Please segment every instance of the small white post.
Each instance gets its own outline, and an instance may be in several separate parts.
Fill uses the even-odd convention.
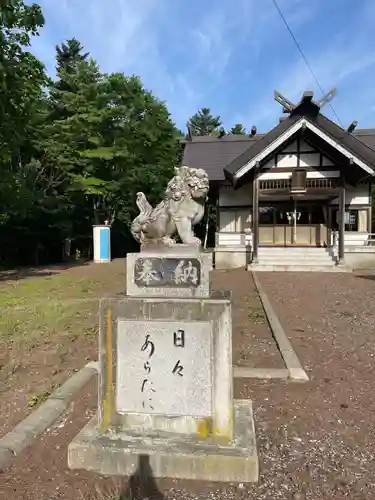
[[[94,260],[95,263],[107,263],[111,262],[111,230],[110,225],[107,224],[103,225],[97,225],[93,226],[93,238]]]

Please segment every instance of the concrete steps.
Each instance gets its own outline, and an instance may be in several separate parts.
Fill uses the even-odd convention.
[[[278,271],[283,272],[350,272],[353,270],[347,266],[313,265],[289,265],[275,264],[271,265],[263,264],[251,264],[247,269],[256,272],[274,272]]]
[[[258,250],[258,263],[249,265],[249,270],[260,271],[285,271],[308,272],[349,272],[352,270],[347,266],[337,266],[335,259],[326,248],[312,247],[260,247]]]
[[[311,255],[321,255],[325,254],[329,255],[329,249],[322,247],[258,247],[258,255],[262,254],[263,255],[290,255],[290,254],[302,256]]]

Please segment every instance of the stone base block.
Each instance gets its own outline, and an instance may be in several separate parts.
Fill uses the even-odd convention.
[[[250,255],[248,255],[245,248],[240,246],[219,246],[215,248],[214,252],[215,258],[215,269],[230,269],[242,267],[246,266],[250,259]]]
[[[235,436],[233,442],[226,445],[218,444],[211,440],[198,440],[192,437],[180,436],[170,433],[159,433],[144,435],[129,434],[122,431],[116,434],[100,435],[97,429],[97,418],[92,419],[68,446],[68,464],[71,469],[86,469],[105,475],[138,476],[144,477],[185,479],[192,480],[204,480],[216,482],[232,482],[245,483],[258,481],[259,469],[251,401],[236,401],[234,424]]]

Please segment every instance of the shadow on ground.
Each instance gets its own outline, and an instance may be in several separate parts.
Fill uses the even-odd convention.
[[[102,492],[99,497],[95,496],[89,496],[89,500],[165,500],[165,496],[159,490],[154,478],[152,468],[151,468],[149,455],[141,455],[139,458],[137,470],[123,486],[118,489],[116,488],[117,493]]]
[[[27,278],[32,277],[41,277],[52,276],[60,273],[60,272],[68,269],[82,267],[88,265],[92,261],[73,261],[73,262],[57,264],[49,266],[29,267],[7,270],[0,270],[0,282],[7,281],[16,281]]]
[[[159,490],[154,479],[153,472],[150,463],[149,455],[141,455],[139,458],[138,468],[134,475],[130,478],[128,483],[121,492],[118,500],[141,500],[145,499],[152,500],[163,500],[165,497]]]
[[[366,279],[368,280],[375,281],[375,274],[360,274],[362,275],[357,275],[358,278]]]

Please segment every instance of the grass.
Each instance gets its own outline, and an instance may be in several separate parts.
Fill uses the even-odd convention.
[[[75,276],[75,274],[62,274],[64,273],[50,276],[26,278],[21,281],[3,283],[0,287],[0,309],[13,308],[15,307],[20,308],[27,306],[30,302],[45,304],[46,299],[51,300],[58,300],[62,301],[73,297],[80,298],[84,296],[91,299],[96,293],[100,285],[100,280],[96,280],[91,278],[80,278]]]
[[[91,335],[97,332],[98,299],[105,295],[107,291],[116,293],[124,288],[123,262],[115,262],[107,265],[106,269],[99,265],[85,266],[81,269],[70,269],[58,273],[45,276],[34,276],[16,281],[12,280],[0,282],[0,341],[21,344],[32,344],[36,341],[45,341],[54,334],[61,332],[68,334],[69,339],[72,343],[79,335]]]
[[[252,306],[249,311],[248,314],[248,319],[252,322],[257,324],[262,323],[264,323],[266,319],[264,311],[262,307],[256,307]]]
[[[79,500],[132,500],[132,495],[124,494],[122,490],[119,486],[113,486],[105,489],[107,490],[105,491],[95,486],[95,492],[91,493],[87,495],[84,495],[80,492]]]
[[[27,270],[20,274],[0,274],[0,398],[5,405],[10,404],[13,399],[13,394],[17,393],[16,404],[17,414],[25,416],[44,402],[58,385],[64,382],[71,373],[76,371],[91,359],[97,359],[97,347],[99,300],[103,296],[115,296],[124,290],[125,279],[123,259],[108,264],[98,265],[93,264],[61,270],[38,270],[39,275],[26,276]],[[6,429],[17,422],[0,415],[0,424]]]
[[[104,493],[98,490],[94,495],[84,496],[82,496],[80,500],[127,500],[129,499],[121,498],[121,493],[119,492],[112,492]],[[131,500],[130,497],[129,500]]]
[[[14,408],[13,416],[0,415],[0,428],[6,433],[23,418],[42,404],[59,384],[63,384],[71,374],[79,369],[91,359],[97,359],[98,353],[97,347],[99,299],[106,296],[115,296],[124,290],[125,280],[123,259],[108,264],[98,265],[93,264],[61,270],[38,270],[39,275],[26,276],[27,270],[20,274],[0,273],[0,397],[2,405]]]
[[[74,341],[74,336],[81,334],[92,334],[97,321],[98,300],[92,300],[85,302],[79,303],[59,301],[55,302],[47,300],[44,304],[33,304],[31,300],[21,309],[16,308],[3,311],[0,316],[0,339],[7,342],[21,344],[33,343],[35,339],[41,340],[45,340],[56,333],[61,332],[65,332],[69,334],[72,341]]]
[[[119,260],[105,265],[88,265],[64,270],[60,272],[53,270],[50,274],[28,277],[17,280],[12,276],[8,281],[1,275],[0,288],[0,385],[1,389],[14,390],[28,383],[23,374],[30,370],[34,377],[30,385],[27,403],[28,408],[35,408],[48,397],[53,383],[49,377],[63,377],[87,359],[88,353],[97,342],[99,299],[109,295],[113,296],[125,289],[124,260]],[[40,373],[40,384],[37,378]]]
[[[30,396],[28,400],[28,407],[31,408],[35,408],[45,401],[47,400],[51,393],[51,391],[43,391],[43,392],[37,395]]]
[[[78,500],[132,500],[141,499],[148,500],[156,499],[160,500],[164,498],[164,496],[155,485],[153,479],[151,481],[152,487],[147,486],[149,480],[143,481],[137,487],[134,492],[130,484],[125,488],[118,485],[110,487],[107,487],[105,491],[95,486],[95,492],[83,495],[81,491]]]

